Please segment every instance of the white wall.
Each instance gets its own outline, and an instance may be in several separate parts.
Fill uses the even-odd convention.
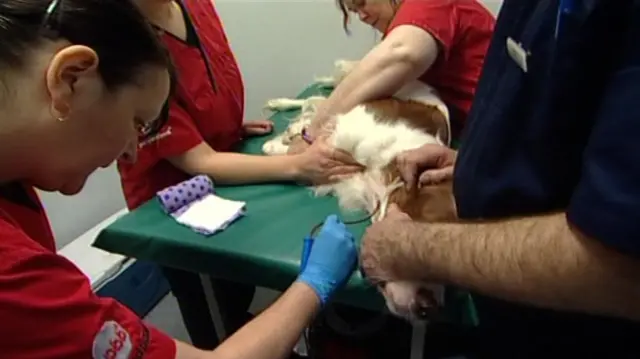
[[[491,12],[495,15],[497,15],[503,2],[503,0],[485,0],[483,1],[482,1]]]
[[[373,30],[355,22],[351,25],[352,33],[350,38],[342,30],[342,17],[332,0],[296,1],[281,1],[217,0],[216,4],[242,71],[246,87],[246,119],[255,119],[261,115],[261,108],[268,98],[296,95],[303,88],[311,83],[315,75],[329,75],[335,59],[340,58],[358,59],[377,42],[376,34]]]
[[[375,32],[354,20],[351,25],[352,34],[349,38],[343,31],[341,14],[335,6],[333,0],[217,0],[216,4],[244,77],[246,92],[246,119],[260,119],[263,104],[270,98],[295,95],[303,88],[312,82],[314,76],[328,74],[332,68],[333,61],[339,58],[358,59],[378,40]],[[74,197],[66,197],[53,193],[42,193],[42,198],[54,230],[59,248],[125,206],[115,166],[111,166],[92,175],[83,191]],[[497,0],[486,0],[487,7],[496,13],[503,1]]]

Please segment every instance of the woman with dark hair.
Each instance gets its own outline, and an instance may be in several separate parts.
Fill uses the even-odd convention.
[[[324,122],[332,115],[344,112],[363,102],[393,94],[409,81],[419,80],[435,88],[449,109],[454,140],[458,138],[470,109],[483,65],[485,54],[492,37],[495,20],[494,16],[478,0],[336,0],[343,14],[343,23],[346,31],[351,14],[356,14],[361,21],[374,28],[383,35],[382,41],[369,52],[337,87],[319,109],[318,114],[307,133],[314,137]],[[299,150],[307,147],[303,140],[293,146]]]
[[[2,358],[129,359],[282,358],[288,355],[303,329],[353,269],[356,253],[353,237],[335,217],[328,218],[316,240],[306,267],[295,282],[274,305],[212,352],[203,351],[175,340],[142,322],[135,314],[113,299],[96,297],[83,273],[64,257],[57,255],[53,235],[35,188],[71,195],[80,191],[89,175],[100,166],[106,166],[119,156],[135,157],[138,140],[152,138],[162,126],[157,120],[170,91],[170,62],[154,31],[137,7],[128,0],[1,0],[0,5],[0,187],[0,348]]]

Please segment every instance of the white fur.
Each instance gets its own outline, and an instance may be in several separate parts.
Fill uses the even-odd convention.
[[[345,151],[351,154],[354,159],[365,167],[365,171],[334,184],[319,186],[315,188],[316,195],[322,195],[333,194],[337,197],[342,208],[352,210],[365,210],[371,213],[377,205],[385,202],[395,184],[386,184],[381,170],[386,166],[400,153],[410,149],[416,148],[428,143],[443,144],[437,138],[412,127],[403,122],[385,123],[377,122],[374,117],[374,113],[366,110],[364,106],[358,106],[345,114],[336,116],[334,130],[328,141],[331,146]]]

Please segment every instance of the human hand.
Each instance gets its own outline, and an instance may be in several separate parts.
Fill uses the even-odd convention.
[[[411,188],[416,185],[420,186],[428,184],[435,184],[452,178],[457,152],[445,146],[433,144],[426,144],[421,147],[403,152],[396,157],[396,164],[401,175],[409,188]]]
[[[250,121],[245,121],[243,124],[243,132],[244,136],[260,136],[268,134],[273,131],[273,122],[269,120],[254,120]]]
[[[351,155],[344,151],[329,146],[325,137],[318,137],[304,152],[298,155],[297,167],[298,179],[316,184],[320,184],[335,181],[362,171],[364,167],[353,159]]]
[[[325,304],[332,295],[340,286],[346,282],[354,269],[357,257],[357,252],[354,237],[336,215],[330,215],[326,219],[316,238],[313,241],[313,245],[306,266],[303,270],[298,279],[311,287],[316,293],[320,299],[321,304]]]
[[[411,220],[411,218],[407,213],[403,212],[402,211],[395,203],[391,203],[387,208],[385,215],[383,219],[394,220],[392,221],[405,220]]]
[[[363,275],[374,284],[384,283],[388,281],[401,279],[408,280],[406,270],[409,266],[405,258],[405,253],[414,251],[409,246],[408,237],[410,233],[413,222],[409,216],[398,208],[395,204],[391,204],[387,210],[385,217],[380,221],[375,222],[367,228],[362,239],[360,251],[360,264]]]

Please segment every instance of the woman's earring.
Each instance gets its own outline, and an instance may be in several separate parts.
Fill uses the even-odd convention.
[[[65,122],[67,118],[69,108],[65,105],[64,107],[66,107],[66,111],[62,111],[58,110],[55,106],[52,106],[50,111],[52,116],[58,120],[60,122]]]

